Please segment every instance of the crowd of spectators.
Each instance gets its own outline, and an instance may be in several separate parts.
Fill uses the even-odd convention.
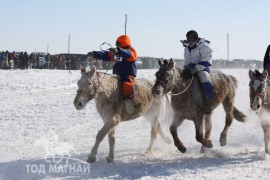
[[[28,54],[27,52],[16,52],[2,51],[4,52],[0,52],[0,69],[17,69],[26,70],[30,68],[39,69],[69,69],[73,70],[81,68],[80,67],[79,60],[84,55],[76,54],[57,54],[53,55],[49,53],[32,53]]]
[[[81,59],[86,55],[82,54],[54,54],[38,52],[29,54],[26,52],[18,52],[0,51],[0,69],[21,69],[23,70],[31,68],[34,69],[53,69],[72,70],[76,70],[80,69]],[[213,68],[262,68],[263,64],[262,61],[256,60],[251,60],[235,59],[231,61],[225,60],[213,60],[212,65]],[[139,57],[136,63],[138,69],[148,69],[159,68],[157,61],[158,61],[158,58],[150,57]],[[108,69],[112,69],[113,63],[111,62],[107,62],[96,59],[89,60],[88,62],[90,66],[94,66],[98,69],[102,69],[104,70]],[[178,67],[183,67],[184,60],[180,59],[174,59]]]

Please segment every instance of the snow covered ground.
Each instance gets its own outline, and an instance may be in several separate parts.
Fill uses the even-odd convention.
[[[178,129],[179,136],[187,148],[187,152],[183,154],[179,152],[173,144],[167,145],[159,137],[155,144],[153,154],[145,154],[150,138],[150,125],[143,117],[132,121],[122,123],[116,128],[115,162],[108,164],[105,158],[108,153],[108,141],[106,137],[100,145],[96,163],[88,165],[85,161],[94,143],[96,134],[102,126],[103,123],[96,110],[94,101],[90,102],[84,110],[78,112],[74,107],[73,102],[77,88],[77,82],[81,76],[80,71],[71,71],[71,75],[68,71],[52,70],[31,70],[26,71],[16,70],[0,70],[0,179],[64,179],[68,178],[99,179],[270,179],[270,158],[264,155],[264,148],[263,133],[258,118],[249,109],[248,69],[225,69],[221,71],[235,76],[239,82],[236,98],[235,106],[248,116],[248,121],[244,124],[234,121],[229,131],[226,146],[220,148],[219,141],[219,136],[225,124],[225,114],[221,105],[214,111],[213,120],[212,142],[214,147],[205,153],[200,153],[200,145],[195,139],[195,132],[193,122],[185,121]],[[64,170],[60,168],[63,159],[69,160],[73,159],[84,168],[84,174],[79,174],[79,166],[73,167],[72,171]],[[138,70],[138,78],[155,79],[154,73],[158,70]],[[170,115],[163,115],[161,121],[164,129],[169,137],[171,136],[168,130],[171,120]],[[57,164],[56,168],[49,166],[53,163]],[[48,156],[56,154],[59,156],[48,158]]]

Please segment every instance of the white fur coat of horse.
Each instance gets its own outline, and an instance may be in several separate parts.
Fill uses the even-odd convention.
[[[157,133],[159,133],[166,143],[170,143],[170,139],[164,135],[158,119],[160,113],[161,103],[153,98],[151,91],[154,83],[151,81],[144,79],[137,79],[134,88],[134,113],[129,114],[124,107],[124,100],[122,96],[121,88],[121,82],[119,76],[104,74],[106,73],[97,72],[94,67],[89,71],[87,73],[85,69],[81,69],[82,74],[81,78],[78,82],[78,90],[76,96],[74,100],[74,105],[78,111],[79,110],[83,109],[90,100],[94,99],[96,103],[96,107],[98,112],[102,118],[104,125],[101,130],[97,134],[95,143],[88,158],[87,162],[95,162],[98,149],[99,145],[105,136],[108,134],[109,144],[109,154],[107,158],[107,162],[111,162],[114,160],[115,132],[115,128],[119,122],[133,120],[143,115],[145,118],[150,120],[151,126],[151,140],[148,149],[149,153],[152,150],[153,144],[157,136]]]
[[[249,82],[250,90],[250,106],[253,111],[257,113],[261,121],[261,125],[264,133],[265,151],[266,154],[270,155],[269,144],[270,146],[270,87],[270,83],[268,79],[268,74],[266,70],[261,73],[257,70],[254,71],[250,70],[249,71],[250,84]]]

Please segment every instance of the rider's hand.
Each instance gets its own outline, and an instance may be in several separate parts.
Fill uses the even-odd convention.
[[[93,52],[89,52],[88,51],[87,56],[93,57],[94,55],[94,53]]]
[[[109,48],[109,52],[110,52],[114,55],[118,54],[118,49],[116,48]]]
[[[195,68],[190,68],[189,70],[191,74],[194,74],[198,72],[197,68],[193,67]]]
[[[190,72],[189,68],[184,68],[180,74],[181,78],[188,79],[192,76],[191,72]]]

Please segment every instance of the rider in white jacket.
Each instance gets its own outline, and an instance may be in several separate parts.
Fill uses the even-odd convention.
[[[184,69],[189,71],[193,74],[197,74],[197,75],[199,79],[203,90],[205,102],[205,107],[204,111],[206,115],[211,113],[211,105],[214,97],[213,92],[213,88],[210,81],[210,76],[209,76],[211,64],[212,62],[212,50],[209,46],[210,42],[204,39],[199,37],[196,31],[192,30],[186,33],[187,40],[181,40],[182,43],[185,48],[184,51],[185,64]]]

